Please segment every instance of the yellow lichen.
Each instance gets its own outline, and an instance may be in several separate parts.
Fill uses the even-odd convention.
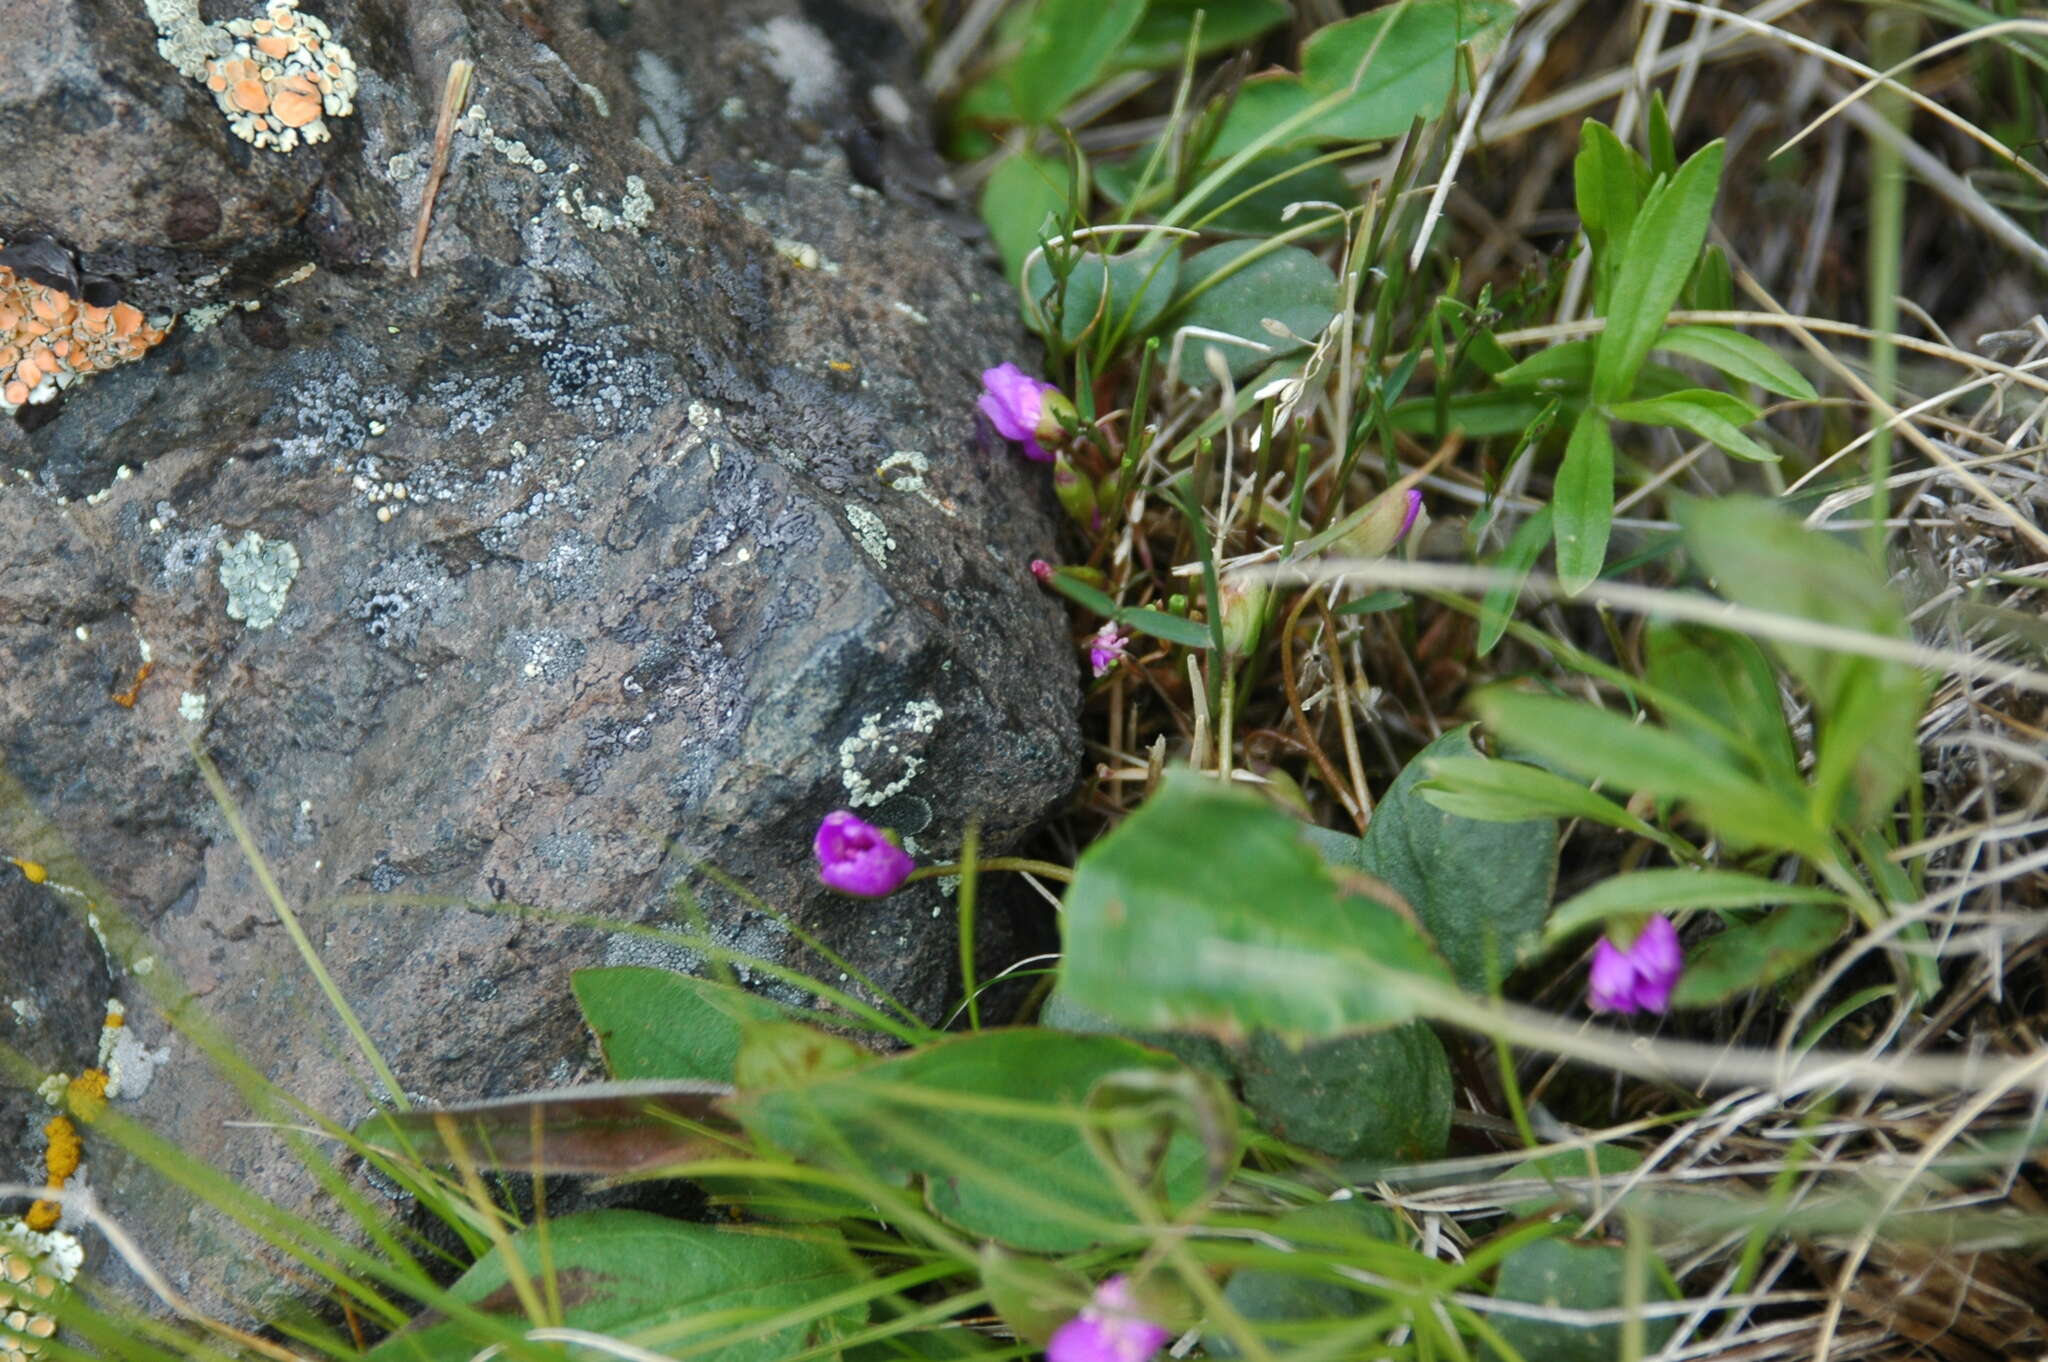
[[[41,884],[47,880],[47,869],[39,863],[10,857],[9,861],[18,869],[30,883]]]
[[[87,1122],[94,1121],[105,1108],[108,1088],[108,1074],[103,1070],[92,1068],[84,1071],[70,1081],[66,1089],[67,1102],[72,1112]]]

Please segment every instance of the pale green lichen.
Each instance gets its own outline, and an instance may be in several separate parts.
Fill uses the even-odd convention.
[[[854,734],[840,742],[838,752],[842,783],[847,791],[850,808],[876,807],[906,790],[924,768],[924,757],[917,751],[904,751],[905,746],[934,732],[945,711],[933,700],[909,700],[897,714],[877,713],[864,716]],[[894,778],[877,786],[873,768],[877,765],[894,765]]]
[[[222,587],[228,594],[227,615],[244,622],[250,630],[263,630],[274,624],[282,612],[288,591],[301,566],[295,546],[285,541],[268,541],[251,529],[235,545],[223,540],[217,545],[221,563],[219,574]]]
[[[844,507],[856,541],[879,565],[886,567],[888,563],[888,552],[897,548],[897,541],[889,534],[887,524],[870,509],[857,503],[849,503]]]

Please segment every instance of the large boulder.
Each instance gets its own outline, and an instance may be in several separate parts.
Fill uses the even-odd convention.
[[[246,141],[249,107],[289,110],[289,72],[230,116],[194,61],[233,61],[223,10],[170,0],[0,1],[0,236],[118,287],[125,306],[178,324],[148,353],[0,418],[0,759],[22,797],[0,801],[0,854],[34,843],[60,880],[90,889],[132,1024],[152,1046],[170,1037],[164,1009],[206,1014],[259,1073],[344,1123],[368,1114],[376,1089],[196,768],[193,743],[217,762],[240,820],[380,1054],[412,1094],[459,1100],[594,1075],[567,974],[599,962],[702,963],[675,944],[563,920],[686,928],[693,910],[724,947],[819,972],[780,914],[845,959],[854,993],[883,989],[935,1020],[958,990],[946,886],[927,882],[878,903],[833,898],[815,883],[809,841],[824,812],[852,806],[941,859],[978,820],[986,849],[1012,845],[1066,793],[1078,767],[1077,663],[1060,611],[1028,575],[1058,522],[1041,474],[976,424],[976,372],[1025,346],[1000,282],[927,194],[943,179],[921,140],[911,44],[875,3],[828,0],[306,0],[354,62],[352,107],[288,152]],[[280,1282],[274,1267],[142,1167],[89,1136],[89,1176],[175,1286],[229,1318],[258,1316]],[[171,1059],[125,1110],[265,1196],[332,1221],[334,1210],[274,1133],[230,1124],[247,1106],[192,1044],[171,1039]],[[0,1020],[15,1041],[34,1018],[60,1019],[28,1049],[39,1064],[85,1066],[110,980],[49,915],[83,901],[12,882],[0,912],[39,905],[4,976],[32,1004]],[[406,268],[451,60],[474,61],[416,279]],[[0,1178],[33,1171],[33,1118],[16,1107],[2,1139],[24,1136]]]

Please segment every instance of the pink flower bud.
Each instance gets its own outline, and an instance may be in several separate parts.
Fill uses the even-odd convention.
[[[1107,674],[1110,669],[1127,656],[1128,639],[1119,630],[1117,625],[1113,622],[1104,624],[1090,639],[1088,645],[1089,659],[1093,675],[1098,678]]]
[[[856,897],[879,898],[895,891],[915,867],[915,861],[882,831],[849,811],[837,810],[824,817],[814,838],[814,851],[820,863],[819,879],[828,887]]]
[[[1043,559],[1035,558],[1030,561],[1030,570],[1033,576],[1041,583],[1049,583],[1053,572],[1052,565]]]

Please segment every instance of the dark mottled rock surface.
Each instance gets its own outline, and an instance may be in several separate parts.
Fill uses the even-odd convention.
[[[822,813],[851,803],[944,856],[974,816],[994,846],[1012,843],[1066,793],[1077,768],[1077,667],[1061,615],[1024,568],[1051,549],[1055,517],[1038,471],[975,430],[975,373],[1023,346],[1000,282],[921,194],[938,170],[921,148],[911,49],[875,3],[308,0],[357,56],[362,92],[330,142],[281,155],[236,141],[205,91],[163,62],[139,3],[0,1],[0,239],[51,233],[144,310],[183,317],[155,352],[0,426],[0,758],[26,795],[0,809],[0,849],[64,844],[143,935],[111,938],[139,1026],[161,1041],[166,1004],[206,1012],[258,1069],[338,1120],[365,1116],[373,1087],[197,774],[187,742],[202,742],[325,963],[406,1088],[451,1100],[590,1075],[594,1064],[566,985],[575,965],[688,957],[632,937],[416,900],[449,898],[680,927],[677,890],[696,893],[719,940],[786,963],[804,960],[783,927],[700,872],[716,865],[928,1016],[954,991],[949,901],[929,883],[874,905],[829,897],[813,881],[808,840]],[[39,1065],[85,1065],[108,977],[65,903],[16,881],[0,902],[7,991],[41,989],[34,1038],[13,1012],[0,1025]],[[244,1317],[276,1286],[273,1271],[216,1250],[218,1229],[96,1140],[90,1175],[172,1280],[206,1306]],[[274,1135],[224,1126],[243,1106],[186,1042],[128,1110],[263,1193],[332,1216]],[[456,56],[478,63],[417,281],[404,268],[445,72]],[[33,1147],[12,1149],[2,1177],[29,1172]],[[5,1139],[27,1132],[34,1112],[15,1104]]]

